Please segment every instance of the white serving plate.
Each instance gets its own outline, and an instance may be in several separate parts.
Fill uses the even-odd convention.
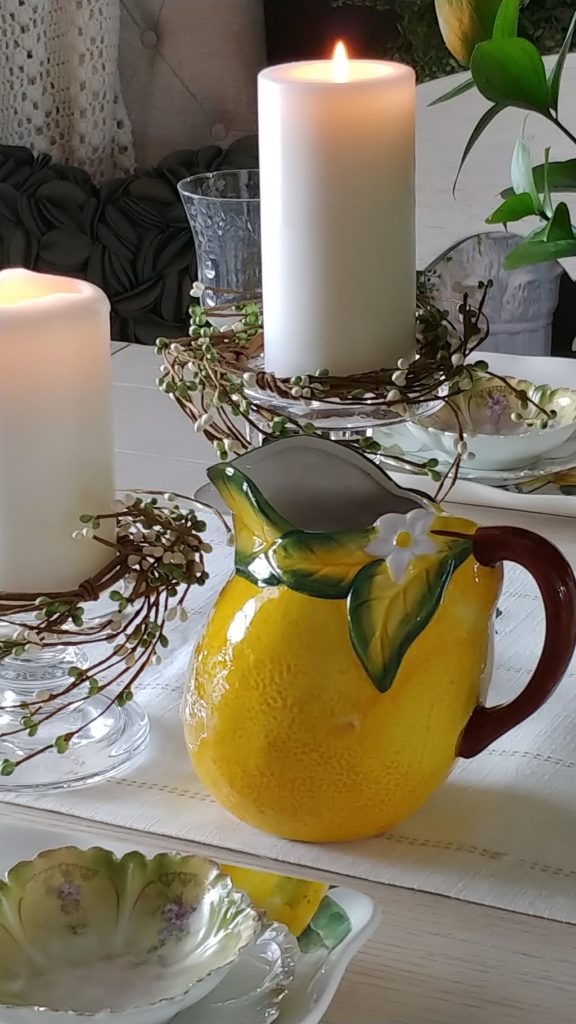
[[[346,888],[335,888],[330,894],[346,911],[352,924],[352,931],[337,948],[329,953],[323,951],[299,955],[296,960],[294,980],[279,1007],[271,986],[269,1000],[258,988],[266,989],[269,964],[252,949],[243,954],[225,980],[203,1000],[174,1018],[174,1024],[270,1024],[278,1018],[279,1024],[320,1024],[336,992],[349,963],[378,927],[380,913],[374,901],[364,894]],[[97,835],[83,831],[77,833],[67,828],[59,830],[36,823],[22,822],[10,818],[9,807],[0,808],[0,876],[20,860],[30,859],[42,850],[67,845],[87,848],[98,844],[119,854],[134,850],[135,844],[108,837],[104,831]],[[157,847],[148,850],[143,835],[136,845],[143,852],[157,853]]]

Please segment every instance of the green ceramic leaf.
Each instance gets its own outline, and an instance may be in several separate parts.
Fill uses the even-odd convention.
[[[364,552],[374,533],[371,528],[360,532],[331,534],[291,531],[275,542],[268,553],[268,559],[282,582],[291,589],[317,598],[341,599],[346,597],[357,573],[373,559]]]
[[[351,640],[355,651],[372,681],[381,693],[386,692],[392,685],[405,655],[411,645],[430,622],[441,601],[446,588],[454,572],[472,552],[471,542],[459,541],[450,546],[448,551],[437,557],[432,564],[427,560],[425,566],[410,573],[399,584],[393,580],[384,561],[373,562],[362,570],[354,581],[348,600],[348,615]]]
[[[480,92],[493,103],[503,106],[512,106],[537,112],[547,116],[549,112],[549,95],[545,69],[541,55],[535,46],[524,38],[499,38],[480,43],[473,52],[470,66],[473,77]]]
[[[309,953],[321,949],[333,950],[350,934],[352,927],[350,919],[342,907],[328,895],[322,901],[310,924],[300,936],[298,942],[302,953]]]
[[[292,525],[275,511],[254,483],[239,470],[230,464],[218,464],[207,469],[208,477],[217,489],[221,497],[232,514],[236,541],[236,569],[238,574],[258,585],[272,585],[280,582],[279,577],[273,572],[270,564],[265,556],[273,544],[284,534],[293,530]]]

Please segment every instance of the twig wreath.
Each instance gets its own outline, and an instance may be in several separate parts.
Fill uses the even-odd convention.
[[[159,664],[169,643],[166,629],[169,622],[189,618],[184,605],[192,586],[203,586],[208,578],[204,558],[213,550],[202,538],[207,524],[197,515],[198,503],[192,508],[184,507],[191,500],[182,495],[147,492],[145,496],[129,493],[104,514],[82,514],[77,535],[79,542],[99,543],[110,550],[110,559],[103,568],[72,591],[43,594],[0,593],[0,618],[8,617],[16,633],[9,639],[0,639],[0,661],[10,656],[16,658],[63,646],[109,644],[111,649],[86,667],[72,666],[68,671],[70,681],[53,692],[37,693],[32,701],[21,703],[19,725],[0,732],[0,742],[21,733],[34,738],[41,728],[77,703],[104,694],[106,703],[82,728],[89,727],[114,704],[122,706],[133,699],[135,685],[150,664]],[[65,753],[80,729],[57,736],[53,743],[40,744],[18,760],[5,759],[0,762],[0,775],[9,776],[24,762],[55,748],[58,753]],[[90,621],[90,610],[84,606],[106,594],[114,609],[102,619]],[[110,521],[116,527],[113,541],[98,533]],[[11,706],[0,711],[15,711]]]
[[[207,311],[195,302],[190,307],[191,325],[188,338],[157,340],[157,352],[163,359],[157,385],[171,397],[213,445],[218,458],[224,460],[270,440],[301,433],[329,437],[329,433],[312,420],[272,409],[271,399],[280,399],[283,408],[296,402],[302,408],[317,412],[329,406],[362,408],[367,414],[386,411],[405,417],[408,410],[432,401],[442,402],[452,412],[456,436],[453,462],[442,475],[437,458],[430,458],[424,465],[396,455],[395,461],[417,473],[425,473],[438,484],[435,500],[445,498],[455,483],[462,460],[475,457],[468,449],[462,417],[456,400],[467,393],[480,377],[490,377],[505,385],[515,396],[522,411],[514,413],[512,418],[544,427],[557,413],[545,410],[506,378],[490,372],[484,360],[469,361],[472,354],[488,338],[490,328],[483,309],[492,282],[480,283],[481,298],[477,308],[472,307],[466,294],[457,308],[457,326],[447,310],[441,310],[424,299],[418,300],[415,322],[415,349],[411,358],[399,359],[397,366],[345,377],[333,376],[327,368],[289,378],[279,378],[256,365],[263,351],[262,308],[256,295],[254,300],[216,306]],[[376,457],[386,450],[372,435],[347,439],[344,443],[365,454]],[[212,322],[238,315],[235,326],[220,329]],[[199,300],[205,287],[196,282],[190,295]]]

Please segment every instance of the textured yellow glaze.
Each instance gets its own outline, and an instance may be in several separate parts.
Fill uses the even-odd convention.
[[[184,715],[187,741],[196,772],[208,790],[235,816],[262,830],[291,839],[310,841],[343,841],[378,834],[416,811],[444,779],[454,760],[458,739],[477,701],[489,650],[491,616],[501,583],[501,571],[482,568],[471,557],[455,572],[437,612],[406,654],[390,691],[379,694],[356,656],[349,637],[346,601],[310,598],[283,587],[258,588],[240,578],[234,578],[222,592],[198,649],[186,697]],[[443,529],[473,532],[473,523],[442,517]]]
[[[229,875],[236,888],[246,892],[255,908],[260,911],[264,911],[270,921],[277,921],[285,925],[295,936],[299,936],[309,924],[328,891],[326,884],[234,866],[221,865],[222,870]]]

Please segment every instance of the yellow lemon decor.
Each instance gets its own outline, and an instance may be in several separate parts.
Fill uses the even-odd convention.
[[[333,442],[301,437],[279,442],[208,472],[233,515],[236,538],[236,573],[222,591],[196,652],[184,705],[186,738],[195,770],[207,789],[235,816],[259,829],[291,839],[310,841],[345,841],[378,834],[416,811],[446,777],[457,755],[471,756],[533,711],[559,681],[576,643],[576,583],[566,563],[553,547],[531,533],[505,528],[479,529],[470,521],[442,515],[417,494],[400,490],[377,467]],[[556,637],[548,637],[544,660],[551,664],[510,707],[491,710],[478,705],[491,671],[491,622],[501,585],[503,557],[512,557],[534,571],[541,588],[553,588],[548,618],[564,625],[559,658]],[[290,481],[286,454],[295,454],[300,474]],[[278,493],[274,508],[255,481]],[[349,489],[350,459],[354,461],[354,490]],[[275,455],[277,476],[266,479]],[[330,524],[326,533],[317,528],[323,518]],[[351,529],[334,529],[334,524],[349,524]]]
[[[265,912],[269,920],[281,922],[298,938],[308,926],[316,913],[328,891],[328,886],[321,883],[234,866],[221,865],[222,870],[230,876],[235,887],[245,892],[257,909]]]

